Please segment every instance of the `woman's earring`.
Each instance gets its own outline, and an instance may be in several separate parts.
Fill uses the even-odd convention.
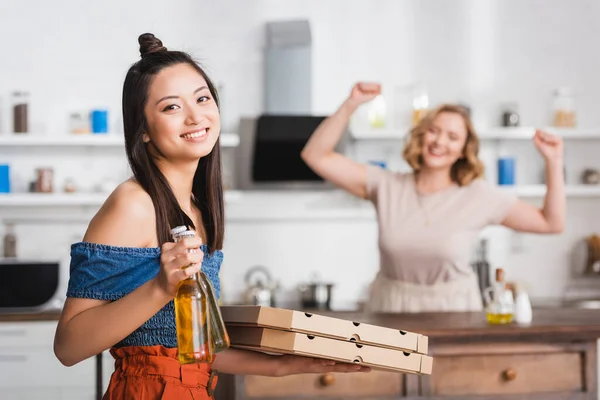
[[[149,136],[145,133],[142,135],[142,139],[144,143],[148,143],[150,140]]]

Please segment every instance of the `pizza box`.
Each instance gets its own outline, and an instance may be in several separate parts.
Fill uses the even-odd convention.
[[[411,353],[389,348],[372,346],[302,333],[259,327],[252,327],[236,326],[228,328],[228,332],[232,347],[264,352],[274,354],[292,354],[334,360],[349,363],[355,363],[369,367],[373,369],[425,375],[431,375],[433,361],[432,357],[416,353]]]
[[[221,310],[224,321],[228,328],[235,326],[251,326],[277,329],[354,342],[359,344],[384,347],[422,354],[428,354],[428,337],[420,334],[383,327],[298,311],[260,306],[242,306],[222,306]]]

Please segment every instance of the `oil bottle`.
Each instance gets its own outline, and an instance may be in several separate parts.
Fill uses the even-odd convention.
[[[210,328],[210,340],[211,348],[214,353],[218,353],[230,347],[230,340],[220,310],[213,286],[211,282],[202,270],[198,274],[198,281],[202,288],[206,294]],[[187,229],[184,227],[178,227],[173,229],[176,230]],[[190,232],[195,233],[192,231],[187,231]]]
[[[489,324],[508,324],[512,322],[515,307],[514,302],[514,298],[511,290],[507,286],[504,280],[504,270],[501,268],[497,268],[496,271],[495,281],[492,286],[488,287],[484,292],[484,296],[486,304],[486,316]]]
[[[180,282],[177,291],[174,301],[178,349],[178,359],[181,364],[204,363],[213,363],[213,351],[210,341],[211,333],[209,319],[209,310],[206,292],[197,273]],[[171,230],[171,234],[175,242],[194,236],[196,232],[178,227]]]

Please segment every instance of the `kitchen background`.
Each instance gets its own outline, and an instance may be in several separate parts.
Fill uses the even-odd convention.
[[[517,160],[516,185],[506,188],[537,205],[543,200],[543,164],[529,138],[530,130],[498,130],[506,103],[517,104],[521,127],[552,126],[556,89],[566,86],[573,95],[577,121],[576,128],[564,132],[568,214],[564,234],[552,236],[515,234],[499,227],[485,230],[492,267],[504,266],[508,279],[523,282],[534,300],[541,301],[598,293],[595,276],[577,280],[572,271],[583,271],[587,255],[584,240],[600,229],[600,186],[581,184],[584,169],[600,169],[600,115],[598,108],[600,53],[594,51],[600,37],[600,2],[592,0],[492,0],[486,1],[450,0],[331,0],[173,1],[109,0],[85,7],[75,0],[29,1],[0,3],[0,36],[4,38],[0,70],[0,162],[10,166],[11,193],[0,196],[1,236],[10,228],[17,237],[17,252],[20,258],[69,261],[69,245],[81,239],[89,221],[111,189],[128,176],[122,141],[120,98],[125,71],[138,57],[137,36],[144,32],[154,32],[168,48],[188,50],[203,64],[221,89],[225,170],[228,185],[225,260],[222,267],[223,301],[243,302],[246,272],[254,265],[264,265],[281,288],[276,294],[277,306],[292,306],[298,303],[297,285],[315,278],[334,283],[332,308],[352,308],[363,299],[378,266],[376,223],[371,205],[334,190],[241,191],[236,187],[235,166],[240,117],[256,117],[265,111],[266,23],[303,19],[310,23],[310,114],[327,116],[337,108],[357,79],[382,82],[386,104],[385,128],[370,128],[366,109],[360,110],[352,124],[353,137],[346,150],[362,161],[382,161],[393,169],[407,169],[400,160],[401,134],[406,131],[400,112],[412,85],[425,89],[431,107],[441,102],[459,102],[469,106],[483,140],[481,153],[488,169],[486,179],[497,182],[496,160],[509,155]],[[108,135],[68,134],[93,109],[108,111]],[[29,133],[12,135],[14,91],[28,92]],[[39,167],[53,168],[53,194],[27,193]],[[66,286],[68,268],[63,268],[61,294]]]

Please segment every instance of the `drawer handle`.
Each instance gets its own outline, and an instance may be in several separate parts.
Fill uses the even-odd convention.
[[[320,384],[325,387],[330,386],[335,383],[335,376],[332,374],[326,373],[328,374],[325,374],[320,377]]]
[[[26,336],[26,330],[24,329],[13,329],[11,330],[0,330],[0,336],[9,336],[14,337],[18,336],[23,337],[21,336]]]
[[[27,356],[25,355],[0,355],[0,362],[26,362],[27,360]]]
[[[509,369],[504,370],[502,374],[503,378],[507,381],[511,381],[516,379],[517,375],[517,373],[514,369],[510,368],[507,368]]]

